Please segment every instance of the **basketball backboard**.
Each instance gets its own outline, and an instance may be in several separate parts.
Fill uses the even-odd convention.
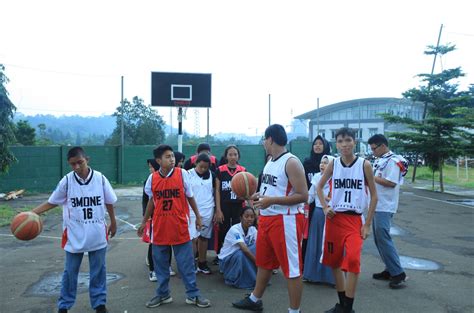
[[[151,106],[170,107],[178,107],[182,106],[189,107],[211,108],[211,74],[193,73],[152,72],[151,95]]]

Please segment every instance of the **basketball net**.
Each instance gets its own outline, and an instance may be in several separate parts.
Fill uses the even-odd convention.
[[[183,100],[176,100],[172,102],[177,109],[178,111],[178,119],[179,117],[180,107],[182,110],[181,109],[182,114],[182,118],[186,119],[186,116],[187,110],[189,107],[191,103],[191,101]]]

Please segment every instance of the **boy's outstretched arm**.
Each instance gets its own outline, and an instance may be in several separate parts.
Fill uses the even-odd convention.
[[[56,204],[52,204],[48,202],[45,202],[41,204],[33,209],[32,208],[32,212],[33,212],[39,215],[57,206]]]

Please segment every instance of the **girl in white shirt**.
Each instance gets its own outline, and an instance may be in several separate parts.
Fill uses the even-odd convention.
[[[257,269],[255,263],[255,258],[257,230],[254,225],[256,217],[254,209],[249,206],[242,208],[240,216],[241,222],[232,226],[226,234],[222,248],[218,257],[220,270],[224,276],[225,283],[238,288],[247,289],[252,289],[255,285]]]
[[[308,192],[308,204],[315,202],[314,212],[313,212],[308,232],[308,237],[307,248],[304,263],[303,279],[307,281],[322,283],[333,285],[335,284],[331,268],[321,264],[320,259],[322,251],[325,217],[321,204],[316,193],[316,187],[327,166],[335,157],[324,155],[321,160],[320,165],[320,172],[314,175],[311,181],[311,186]],[[331,180],[330,179],[324,188],[324,193],[328,201],[330,197],[331,185]]]

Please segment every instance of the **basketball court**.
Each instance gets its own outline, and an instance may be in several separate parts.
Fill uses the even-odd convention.
[[[356,312],[396,313],[403,312],[472,312],[474,308],[472,297],[474,270],[472,259],[474,252],[473,207],[456,202],[460,197],[419,190],[404,185],[400,200],[400,210],[395,219],[394,238],[399,251],[410,268],[406,270],[409,277],[406,288],[399,290],[390,290],[385,282],[373,280],[370,275],[383,269],[371,236],[365,243],[362,261],[362,269],[354,307]],[[231,307],[231,302],[241,298],[249,291],[232,288],[224,284],[216,266],[210,266],[214,273],[208,276],[198,275],[198,285],[203,295],[211,300],[212,306],[205,310],[185,304],[184,289],[179,277],[172,277],[170,281],[173,303],[147,310],[144,303],[154,296],[155,283],[148,281],[145,259],[147,246],[136,237],[134,226],[141,221],[141,188],[117,189],[119,198],[116,207],[119,228],[116,237],[111,240],[107,257],[108,285],[108,308],[111,313],[160,312],[242,312]],[[55,312],[60,278],[64,263],[64,251],[60,248],[61,216],[57,212],[44,217],[44,229],[41,236],[30,242],[22,242],[12,237],[8,226],[0,228],[0,275],[2,283],[0,287],[0,312],[42,313]],[[337,298],[335,290],[329,286],[305,283],[301,308],[303,312],[322,312],[333,306]],[[263,299],[265,312],[287,312],[288,302],[286,284],[281,273],[274,275]],[[85,256],[81,273],[78,299],[71,313],[93,312],[89,304],[87,289],[88,262]],[[7,203],[18,207],[36,205],[47,199],[48,195],[35,195]],[[212,260],[214,254],[209,251],[208,260]]]

